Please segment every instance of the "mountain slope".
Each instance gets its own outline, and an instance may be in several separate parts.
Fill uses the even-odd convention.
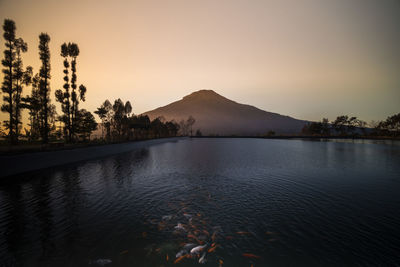
[[[265,134],[271,130],[277,133],[284,133],[288,134],[300,132],[306,121],[299,120],[286,116],[261,110],[253,106],[237,103],[222,96],[211,90],[200,90],[182,98],[183,99],[162,107],[143,113],[143,115],[147,115],[152,119],[162,116],[167,120],[174,120],[178,122],[183,119],[187,119],[191,115],[196,119],[193,129],[200,129],[202,133],[208,135],[212,134],[225,135],[254,135]]]

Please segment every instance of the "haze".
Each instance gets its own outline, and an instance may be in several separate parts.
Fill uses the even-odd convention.
[[[17,28],[17,37],[22,37],[28,44],[29,51],[24,56],[24,66],[32,65],[36,73],[39,67],[38,50],[38,36],[41,31],[50,34],[51,61],[52,67],[51,96],[60,114],[60,105],[54,101],[54,91],[62,87],[62,59],[59,54],[62,42],[75,42],[79,45],[81,53],[78,59],[78,84],[84,83],[88,89],[87,101],[80,106],[93,112],[106,98],[112,101],[117,98],[132,101],[134,113],[140,113],[165,105],[199,89],[211,89],[237,102],[250,104],[262,109],[306,120],[320,120],[323,116],[332,119],[341,114],[357,116],[364,120],[380,120],[398,112],[400,100],[400,1],[341,0],[333,1],[310,0],[276,1],[225,1],[221,0],[183,1],[38,1],[0,0],[0,16],[2,23],[6,17],[15,20]],[[4,39],[1,38],[0,49],[4,51]],[[6,118],[3,112],[0,116],[1,121]],[[31,91],[27,88],[24,95]]]

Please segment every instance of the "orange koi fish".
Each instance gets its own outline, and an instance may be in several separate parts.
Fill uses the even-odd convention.
[[[176,264],[183,260],[185,257],[186,259],[186,255],[185,255],[178,257],[174,262],[174,264]]]
[[[216,246],[209,248],[211,249],[208,249],[209,254],[210,253],[216,250],[216,248],[220,245],[215,245]]]
[[[235,233],[238,233],[236,234],[243,235],[249,235],[252,233],[243,231],[239,231]]]
[[[241,254],[245,257],[250,258],[260,259],[262,257],[253,254],[247,253],[246,253]]]

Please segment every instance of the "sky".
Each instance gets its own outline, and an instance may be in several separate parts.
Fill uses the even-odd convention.
[[[400,0],[238,0],[145,0],[141,1],[125,0],[67,0],[0,0],[0,17],[2,25],[5,18],[15,20],[17,28],[17,37],[22,37],[28,44],[28,52],[23,55],[24,66],[31,65],[36,73],[40,66],[38,51],[38,37],[41,32],[47,32],[51,38],[50,46],[52,70],[51,95],[59,113],[61,109],[54,99],[54,90],[62,88],[63,67],[59,49],[63,42],[74,42],[79,45],[80,54],[77,60],[78,84],[84,84],[88,89],[86,101],[79,106],[93,112],[108,98],[111,102],[118,98],[132,103],[134,113],[139,114],[170,103],[200,89],[211,89],[224,96],[239,103],[249,104],[265,110],[307,120],[319,120],[324,117],[334,120],[338,115],[347,114],[367,121],[381,120],[400,111]],[[0,37],[0,50],[4,51],[4,38]],[[1,113],[0,120],[6,119],[7,114]],[[28,86],[23,95],[31,93]]]

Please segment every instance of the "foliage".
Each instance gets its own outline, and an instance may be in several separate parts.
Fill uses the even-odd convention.
[[[63,90],[59,89],[55,91],[56,100],[61,103],[62,113],[63,111],[64,115],[60,117],[65,126],[65,132],[66,138],[69,142],[73,142],[77,133],[79,125],[80,120],[78,115],[79,111],[80,113],[79,106],[80,101],[85,101],[85,95],[87,90],[85,86],[81,84],[77,90],[77,78],[76,71],[77,57],[80,53],[78,45],[74,43],[65,43],[61,45],[61,52],[60,54],[64,59],[63,63],[64,67],[63,74],[64,72],[64,81]],[[71,78],[69,75],[71,72]]]
[[[202,135],[202,131],[201,133],[200,129],[197,129],[196,134],[194,134],[198,137],[201,137]]]
[[[400,113],[387,117],[387,119],[376,124],[374,128],[373,134],[379,136],[386,136],[399,137],[400,135]]]
[[[41,131],[42,143],[48,143],[50,130],[49,123],[49,110],[51,110],[50,95],[50,86],[49,81],[51,77],[50,72],[51,68],[50,63],[50,53],[49,46],[50,38],[47,33],[41,33],[39,36],[39,53],[40,59],[42,63],[39,73],[39,96],[40,94],[42,108],[41,113],[41,122],[43,126]]]
[[[178,124],[173,121],[166,121],[162,116],[151,121],[147,115],[131,115],[132,109],[132,104],[128,101],[125,103],[120,99],[115,100],[113,105],[111,105],[110,101],[106,100],[95,112],[101,120],[102,134],[102,138],[104,138],[104,128],[106,131],[106,140],[115,142],[120,141],[136,140],[141,139],[157,138],[175,136],[178,134],[179,128]]]
[[[3,122],[6,130],[8,130],[8,137],[11,144],[15,144],[16,142],[14,116],[14,101],[16,90],[14,86],[14,67],[16,59],[15,33],[16,27],[14,21],[7,19],[4,20],[3,28],[4,32],[3,36],[5,41],[4,59],[2,59],[3,71],[4,77],[2,85],[1,90],[4,93],[3,98],[4,103],[2,104],[1,109],[2,112],[8,113],[10,119]]]
[[[92,131],[96,130],[97,126],[97,124],[93,115],[88,111],[84,109],[80,109],[78,113],[76,118],[79,123],[75,129],[79,136],[84,140],[90,140],[90,136],[92,132]]]

